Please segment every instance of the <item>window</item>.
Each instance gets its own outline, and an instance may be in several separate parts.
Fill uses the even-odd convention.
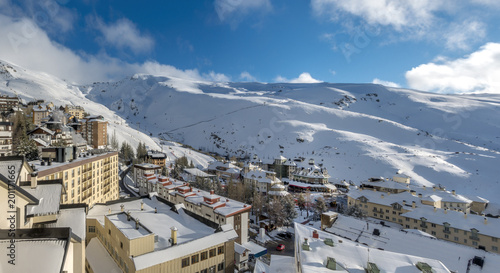
[[[435,231],[431,231],[432,236],[433,235],[436,235],[436,232]]]
[[[212,257],[216,256],[216,249],[214,248],[209,251],[209,256]]]
[[[444,235],[445,239],[449,239],[449,235],[447,234]]]
[[[123,248],[123,242],[120,242],[120,246],[122,250]]]
[[[88,232],[91,233],[95,233],[95,226],[89,226],[88,228]]]
[[[186,258],[182,259],[182,268],[186,267],[190,265],[189,258]]]
[[[472,243],[475,247],[476,246],[478,245],[477,241],[473,241]]]
[[[494,242],[498,242],[498,238],[496,238],[492,237],[492,241]]]
[[[459,230],[456,228],[454,228],[454,232],[457,233],[458,233]]]
[[[434,227],[435,229],[436,225],[437,224],[432,223],[431,226],[432,227]]]
[[[198,254],[191,256],[191,264],[194,264],[199,262],[199,254]]]
[[[206,260],[208,258],[207,253],[207,251],[203,252],[201,254],[201,261]]]
[[[111,234],[111,230],[109,228],[108,233],[110,236]]]
[[[217,252],[218,252],[218,256],[219,255],[224,253],[224,246],[219,246]]]
[[[204,269],[199,272],[201,273],[208,273],[208,269]]]
[[[217,270],[220,271],[222,271],[224,268],[224,262],[223,262],[219,264],[218,265]]]
[[[492,246],[492,250],[498,252],[498,247],[496,246]]]
[[[464,243],[467,243],[467,239],[464,239]]]
[[[459,241],[459,238],[455,236],[454,239],[454,241]]]

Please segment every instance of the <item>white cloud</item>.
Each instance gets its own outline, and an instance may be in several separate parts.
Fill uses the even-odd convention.
[[[475,52],[462,58],[454,60],[446,60],[441,63],[429,63],[420,65],[406,72],[406,80],[411,88],[428,91],[435,91],[445,93],[487,92],[492,93],[500,93],[500,43],[488,43]]]
[[[211,81],[218,82],[228,82],[231,80],[230,77],[226,76],[226,75],[221,73],[217,73],[213,71],[211,71],[208,73],[203,74],[203,78],[204,78]]]
[[[129,20],[125,18],[120,19],[114,23],[108,24],[104,23],[102,19],[98,18],[95,18],[96,22],[95,26],[102,34],[105,42],[120,49],[128,48],[135,53],[140,53],[147,52],[151,51],[154,45],[154,39],[148,35],[142,34],[135,24]]]
[[[345,13],[361,17],[370,24],[374,24],[393,27],[397,30],[403,30],[403,27],[417,27],[429,25],[432,21],[434,17],[433,13],[442,8],[447,0],[425,0],[417,1],[395,0],[353,0],[349,1],[337,0],[312,0],[311,5],[314,13],[319,16],[325,15],[329,16],[331,20],[337,21]]]
[[[290,80],[286,78],[279,75],[273,80],[276,82],[295,83],[318,83],[322,82],[322,81],[315,79],[307,72],[302,72],[304,73],[300,74],[298,78],[295,78]]]
[[[250,82],[255,82],[258,80],[255,77],[248,72],[246,71],[245,71],[241,73],[239,78],[242,80]]]
[[[379,84],[384,86],[391,87],[399,88],[402,87],[398,84],[394,82],[381,80],[377,78],[376,78],[371,82],[374,84]]]
[[[446,47],[450,49],[460,49],[465,50],[469,49],[471,43],[477,42],[482,40],[486,35],[486,26],[482,22],[474,21],[466,21],[455,24],[451,24],[449,31],[445,34],[446,43]]]
[[[74,83],[85,84],[100,81],[115,80],[138,73],[144,73],[159,76],[168,76],[191,80],[205,81],[209,80],[220,81],[228,81],[228,77],[223,74],[212,72],[203,75],[196,69],[181,70],[169,65],[160,64],[156,62],[134,63],[128,63],[104,54],[93,55],[82,53],[78,54],[67,48],[51,40],[45,31],[40,28],[29,18],[15,19],[0,14],[0,36],[5,38],[0,40],[0,59],[26,68],[45,72]]]
[[[272,10],[272,6],[270,0],[215,0],[214,3],[215,10],[221,22],[229,22],[234,29],[241,20],[251,12],[257,12],[266,13]]]

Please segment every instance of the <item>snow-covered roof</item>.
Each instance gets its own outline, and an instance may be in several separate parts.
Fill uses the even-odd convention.
[[[370,190],[353,190],[346,194],[353,199],[357,199],[363,196],[368,199],[370,203],[378,204],[387,206],[391,206],[392,204],[397,203],[403,205],[403,200],[406,201],[406,206],[402,207],[407,210],[411,210],[413,200],[415,203],[416,207],[421,207],[421,202],[419,197],[415,196],[408,192],[404,192],[396,194],[389,194],[385,192],[381,192]]]
[[[297,258],[303,273],[312,272],[333,272],[326,267],[328,257],[335,259],[336,267],[336,272],[363,272],[367,265],[367,261],[376,265],[381,272],[388,273],[409,273],[420,272],[415,265],[418,263],[425,263],[432,267],[433,272],[438,273],[448,273],[450,272],[443,263],[438,260],[383,250],[367,247],[341,237],[315,229],[311,227],[295,223],[295,248],[298,249],[299,256]],[[301,247],[307,237],[310,250],[305,250]],[[327,238],[333,241],[333,246],[327,245],[325,241]],[[318,232],[318,238],[313,238],[313,232]]]
[[[12,265],[7,262],[9,258],[10,250],[8,247],[10,246],[10,239],[0,240],[0,254],[3,260],[0,264],[0,272],[28,272],[47,273],[62,272],[61,270],[66,253],[65,252],[67,242],[68,241],[54,238],[43,238],[38,239],[15,239],[15,265]],[[71,257],[67,257],[68,260],[73,258]]]
[[[211,175],[204,172],[196,168],[185,168],[184,171],[185,172],[192,175],[199,177],[215,177],[215,175]]]
[[[336,190],[337,189],[334,185],[329,183],[325,184],[314,184],[302,182],[295,181],[284,178],[283,181],[289,183],[289,185],[302,188],[327,188],[332,190]]]
[[[222,170],[219,168],[224,168],[226,172],[238,172],[242,169],[232,163],[228,162],[215,161],[211,161],[206,169],[215,171],[216,170]]]
[[[423,206],[417,210],[415,210],[401,214],[402,217],[406,217],[414,219],[421,219],[422,217],[426,218],[428,223],[433,223],[441,225],[446,222],[450,224],[450,227],[469,231],[472,229],[477,229],[478,233],[498,238],[500,238],[500,218],[486,218],[483,216],[472,214],[465,214],[461,212],[450,210],[437,209],[427,206]],[[485,219],[487,219],[487,223],[485,223]]]
[[[104,218],[107,217],[126,236],[131,239],[150,234],[158,235],[158,241],[155,245],[155,250],[171,247],[169,240],[171,236],[170,227],[175,226],[178,230],[178,234],[177,241],[179,245],[214,233],[214,229],[209,227],[189,216],[182,210],[177,213],[171,210],[171,207],[157,200],[154,196],[152,199],[143,198],[138,200],[119,202],[113,202],[112,204],[104,205],[99,204],[90,209],[86,218],[96,219],[104,226]],[[124,206],[124,212],[130,212],[131,217],[131,221],[127,221],[127,217],[125,213],[121,213],[121,207],[122,203]],[[139,230],[135,230],[135,219],[139,220],[140,226]],[[141,210],[141,202],[144,202],[144,210]],[[111,215],[109,215],[109,209],[111,209]],[[154,212],[157,207],[157,213]]]
[[[94,237],[90,241],[85,250],[86,258],[90,267],[93,272],[120,273],[124,273],[118,266],[108,252],[101,243],[98,238]]]
[[[294,257],[287,256],[281,255],[271,255],[271,259],[268,273],[282,273],[295,272],[295,261]]]
[[[68,208],[60,209],[59,213],[57,217],[57,221],[54,223],[49,223],[45,225],[48,227],[70,227],[72,232],[77,236],[83,241],[85,241],[86,235],[86,211],[84,207],[77,208]]]
[[[27,135],[31,135],[32,134],[39,129],[50,135],[54,135],[55,133],[55,132],[51,130],[44,126],[37,126],[35,129],[27,133]]]
[[[234,245],[234,249],[236,254],[237,253],[241,255],[242,254],[245,252],[250,252],[250,250],[239,244],[235,242]]]
[[[389,251],[430,258],[439,260],[445,264],[450,270],[458,272],[466,272],[468,265],[468,261],[476,256],[485,257],[486,262],[481,272],[496,272],[500,265],[500,255],[488,252],[478,249],[442,240],[438,240],[424,236],[385,226],[357,219],[339,214],[338,217],[331,227],[325,229],[326,231],[353,241],[357,240],[361,244],[365,244],[370,247],[383,249]],[[378,236],[373,234],[375,229],[379,229],[380,235]]]
[[[151,163],[142,163],[140,164],[135,164],[134,167],[142,169],[159,169],[162,167]]]
[[[270,171],[266,171],[261,169],[256,169],[258,170],[253,170],[248,172],[244,174],[244,178],[248,179],[255,180],[260,183],[267,183],[272,184],[282,182],[277,178],[275,177],[275,173]],[[268,178],[267,176],[268,174],[272,175],[275,179]]]
[[[405,185],[391,180],[385,181],[386,180],[378,182],[366,181],[361,182],[361,185],[368,186],[383,188],[390,189],[405,190],[409,190],[409,188]]]
[[[185,200],[190,203],[198,205],[201,204],[214,208],[214,212],[227,217],[231,215],[251,209],[251,206],[241,202],[225,197],[218,196],[205,191],[193,188],[191,192],[190,191],[191,195],[187,196]],[[212,204],[205,202],[205,198],[214,199],[219,198],[219,201]],[[178,191],[172,194],[180,194]]]
[[[39,177],[45,175],[41,172],[64,166],[68,164],[78,164],[77,162],[88,160],[94,160],[99,157],[105,157],[109,156],[114,153],[117,154],[117,152],[104,152],[106,153],[94,154],[95,155],[90,154],[87,156],[83,157],[83,156],[75,158],[72,162],[52,162],[50,166],[46,164],[42,166],[40,160],[36,160],[28,162],[30,166],[31,165],[34,165],[36,169],[39,173]]]
[[[165,153],[156,151],[148,151],[147,154],[148,157],[152,158],[156,158],[160,159],[165,158],[168,156]]]
[[[38,199],[39,203],[36,205],[28,205],[26,215],[39,215],[56,214],[59,210],[59,206],[61,198],[62,185],[58,183],[56,184],[38,184],[36,188],[32,188],[29,186],[22,186],[23,189]]]
[[[50,144],[43,140],[39,138],[34,138],[33,140],[39,144],[44,147],[48,147]]]
[[[232,228],[204,236],[193,240],[164,249],[133,257],[134,264],[137,271],[162,263],[172,260],[197,252],[202,249],[206,249],[238,238],[238,234]]]

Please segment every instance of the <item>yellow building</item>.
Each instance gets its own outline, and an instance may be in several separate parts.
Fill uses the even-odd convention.
[[[89,153],[81,154],[70,162],[47,162],[33,161],[28,163],[33,165],[38,172],[38,180],[45,180],[62,179],[65,192],[61,198],[61,204],[67,204],[84,203],[91,207],[95,204],[115,200],[119,198],[118,158],[118,152],[107,152],[99,154],[93,154]]]
[[[86,205],[66,205],[60,204],[61,195],[65,193],[61,179],[38,181],[36,173],[22,157],[5,157],[0,159],[0,195],[4,201],[0,203],[0,218],[5,220],[0,221],[0,245],[9,252],[7,256],[2,252],[2,257],[7,257],[17,264],[10,268],[7,260],[2,261],[1,272],[68,272],[83,273],[85,257],[85,223]],[[12,251],[6,246],[14,246]]]
[[[460,203],[463,208],[472,201],[462,201],[461,197],[457,196],[455,192],[450,193],[441,191],[434,191],[430,190],[428,195],[406,192],[395,194],[388,192],[380,192],[372,190],[355,190],[348,193],[348,206],[357,208],[365,212],[367,217],[371,217],[384,221],[396,223],[407,229],[417,229],[430,234],[437,238],[482,249],[493,252],[499,253],[500,224],[500,220],[495,218],[488,218],[478,215],[468,214],[465,209],[457,208]],[[456,209],[454,210],[448,209],[447,205]],[[445,209],[439,208],[446,205]]]
[[[98,243],[104,247],[117,266],[125,273],[145,272],[230,272],[234,272],[234,241],[238,236],[230,225],[224,225],[217,230],[208,226],[186,214],[183,208],[177,206],[175,211],[169,206],[153,197],[152,199],[145,198],[141,199],[135,198],[95,205],[87,215],[87,242],[92,242],[92,247]],[[92,259],[87,259],[86,267],[89,272],[102,272],[101,264]]]
[[[70,105],[66,105],[64,109],[64,112],[74,116],[78,119],[83,119],[85,115],[85,111],[83,107],[79,106]]]

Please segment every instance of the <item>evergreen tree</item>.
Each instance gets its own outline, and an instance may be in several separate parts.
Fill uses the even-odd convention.
[[[133,160],[135,157],[135,155],[132,147],[125,141],[124,141],[121,146],[119,154],[122,159],[127,160]]]
[[[111,140],[110,142],[111,146],[112,149],[117,151],[118,149],[119,151],[119,145],[118,140],[116,134],[116,130],[114,130],[112,135]]]
[[[29,161],[39,159],[39,152],[36,144],[34,140],[30,140],[25,134],[23,138],[22,136],[21,139],[17,147],[17,154],[23,156]]]
[[[273,223],[275,227],[281,227],[286,221],[285,217],[284,206],[279,197],[274,197],[268,202],[267,207],[268,215],[271,223]]]
[[[145,159],[147,155],[147,150],[145,144],[146,143],[140,142],[136,150],[137,154],[137,158],[140,162],[144,162]]]

